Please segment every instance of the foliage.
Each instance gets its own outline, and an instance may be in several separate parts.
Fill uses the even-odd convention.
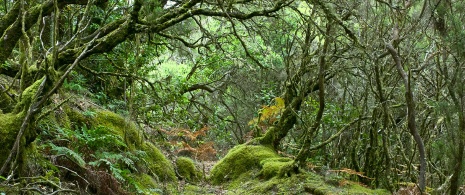
[[[465,125],[464,96],[464,2],[456,0],[404,1],[279,0],[237,1],[85,1],[31,1],[2,1],[0,8],[0,142],[0,167],[11,152],[17,165],[2,170],[0,178],[7,178],[13,171],[13,182],[22,177],[47,175],[51,166],[29,159],[27,155],[40,156],[34,149],[37,144],[46,159],[69,170],[54,174],[70,180],[77,180],[80,188],[87,185],[84,180],[74,175],[86,176],[96,188],[106,183],[111,187],[95,192],[111,194],[124,193],[122,187],[141,193],[169,193],[168,187],[151,184],[162,181],[176,181],[175,170],[162,152],[191,157],[197,160],[213,160],[226,155],[214,169],[212,178],[217,183],[244,176],[228,167],[237,167],[238,171],[255,170],[248,175],[255,179],[243,187],[250,190],[249,185],[260,185],[256,193],[283,193],[277,189],[287,174],[299,172],[288,158],[305,154],[302,159],[329,168],[332,184],[344,188],[353,184],[348,178],[373,188],[382,187],[392,192],[405,190],[415,192],[415,188],[400,184],[427,181],[426,185],[437,190],[439,194],[459,194],[464,179],[465,159]],[[301,193],[350,193],[321,184],[325,188],[310,187],[309,182],[295,187]],[[263,134],[268,135],[261,143],[272,142],[273,149],[260,146],[241,145],[226,154],[229,149],[239,144],[255,144]],[[38,104],[33,101],[41,81],[45,81],[43,93],[37,95]],[[420,162],[425,163],[426,159],[419,155],[421,150],[428,154],[428,166],[416,166]],[[17,153],[10,150],[17,140],[20,145]],[[40,167],[27,175],[27,167]],[[306,150],[322,143],[326,144],[312,151]],[[161,152],[154,142],[160,143],[165,151]],[[262,185],[254,180],[268,179]],[[25,130],[17,139],[19,129]],[[340,175],[348,177],[338,181]]]
[[[122,125],[123,119],[107,111],[96,111],[96,117],[87,116],[85,120],[101,120],[98,122],[91,122],[94,124],[89,127],[83,123],[82,126],[76,126],[75,130],[64,128],[57,126],[48,130],[54,131],[54,137],[41,145],[41,150],[52,156],[64,156],[71,161],[74,165],[67,163],[65,159],[55,162],[60,166],[64,166],[78,174],[83,174],[88,175],[90,181],[96,180],[92,187],[97,189],[103,187],[99,185],[107,185],[101,192],[117,191],[124,192],[121,188],[118,183],[128,185],[128,189],[133,189],[141,193],[147,193],[153,190],[159,189],[159,186],[151,183],[140,183],[143,181],[134,180],[135,174],[148,174],[162,181],[166,179],[166,174],[172,174],[170,180],[174,178],[174,170],[167,168],[171,166],[160,152],[154,147],[144,147],[147,143],[142,147],[131,148],[126,144],[128,140],[125,140],[119,130],[114,123],[119,122],[118,125]],[[97,116],[105,114],[103,119]],[[99,173],[103,171],[111,175]],[[105,124],[106,126],[97,124]]]
[[[161,129],[160,131],[167,135],[169,140],[170,146],[174,149],[176,154],[180,156],[185,156],[194,158],[200,160],[216,160],[216,151],[214,147],[213,142],[205,142],[203,138],[210,129],[211,128],[207,126],[205,126],[200,129],[196,131],[194,131],[187,129],[178,128],[174,128],[168,131],[168,130]]]
[[[259,112],[257,117],[250,121],[249,122],[248,124],[258,129],[257,132],[253,132],[255,133],[254,137],[260,137],[261,134],[265,133],[267,128],[270,126],[274,125],[280,117],[280,115],[285,107],[284,99],[280,98],[281,97],[277,97],[274,99],[275,105],[267,106],[262,106],[262,107]]]

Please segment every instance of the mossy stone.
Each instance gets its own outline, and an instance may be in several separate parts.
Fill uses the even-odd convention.
[[[195,164],[193,160],[187,157],[178,157],[176,160],[176,165],[179,175],[188,181],[192,182],[196,182],[200,180],[201,176],[201,172],[195,167]]]
[[[161,186],[158,186],[157,181],[151,176],[147,174],[135,174],[133,175],[134,183],[134,187],[137,188],[132,190],[136,191],[139,194],[155,194],[153,195],[160,194],[156,192],[158,191],[161,194],[162,191],[160,189]]]
[[[219,184],[226,181],[233,180],[237,178],[242,174],[253,169],[260,169],[261,167],[260,162],[266,159],[271,158],[279,158],[280,156],[272,149],[268,147],[259,145],[255,146],[251,145],[238,145],[229,151],[227,155],[214,166],[211,172],[210,180],[211,180],[213,184]]]
[[[176,179],[174,168],[172,165],[165,157],[160,151],[158,148],[157,148],[152,144],[148,142],[146,142],[142,144],[142,150],[146,152],[146,157],[144,157],[144,160],[147,164],[149,171],[156,175],[160,181],[175,181]]]
[[[106,110],[97,110],[96,113],[95,118],[93,118],[92,126],[99,126],[99,125],[107,127],[115,133],[123,138],[127,146],[132,150],[140,147],[142,141],[139,129],[137,127],[134,123],[128,120],[113,112]]]
[[[260,174],[263,178],[268,179],[277,176],[279,177],[290,176],[291,171],[294,172],[298,172],[294,170],[295,164],[293,160],[289,158],[281,157],[278,158],[269,158],[264,160],[260,162],[262,169],[260,172]]]

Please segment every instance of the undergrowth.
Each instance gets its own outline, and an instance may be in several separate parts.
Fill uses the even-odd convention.
[[[126,186],[130,189],[134,189],[140,192],[145,190],[131,174],[137,173],[142,169],[146,169],[146,163],[144,159],[147,155],[145,151],[134,149],[129,149],[121,136],[114,134],[111,130],[104,126],[97,126],[92,128],[82,125],[74,130],[63,128],[57,128],[55,132],[55,138],[48,140],[41,146],[42,150],[47,152],[53,158],[63,158],[54,161],[60,166],[63,166],[79,174],[88,175],[93,175],[99,177],[94,173],[110,173],[104,176],[111,183],[115,183],[114,187],[110,187],[111,192],[126,193],[125,190],[115,186]],[[92,183],[90,180],[86,182]]]

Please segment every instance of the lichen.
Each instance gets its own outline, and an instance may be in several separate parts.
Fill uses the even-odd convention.
[[[229,153],[221,160],[216,164],[212,170],[210,178],[213,184],[219,184],[223,182],[233,180],[237,178],[242,174],[253,169],[260,169],[261,165],[260,162],[266,159],[271,158],[279,158],[279,155],[275,151],[268,147],[263,146],[239,145],[229,151]]]
[[[184,178],[186,180],[190,182],[195,182],[199,181],[201,177],[201,173],[195,166],[195,164],[193,160],[187,157],[178,157],[176,160],[176,164],[177,170],[180,176]]]
[[[147,164],[147,168],[150,170],[147,172],[151,172],[157,176],[159,181],[175,181],[176,179],[174,169],[172,165],[165,157],[160,151],[158,148],[157,148],[152,144],[148,142],[146,142],[142,144],[142,150],[146,152],[146,157],[144,157],[144,160]]]

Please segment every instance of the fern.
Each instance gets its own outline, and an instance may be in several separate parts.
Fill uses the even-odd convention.
[[[95,150],[112,149],[118,148],[121,149],[127,148],[127,146],[124,142],[122,137],[118,135],[116,135],[109,131],[106,127],[102,126],[99,126],[93,129],[82,129],[85,140],[85,144],[91,148]]]
[[[132,170],[137,172],[137,169],[133,160],[127,157],[123,157],[121,160],[122,163],[124,163],[124,165],[128,167]]]
[[[86,163],[82,156],[78,153],[66,147],[58,146],[52,143],[47,144],[50,146],[52,151],[56,152],[56,154],[60,155],[64,155],[71,159],[71,160],[77,164],[81,167],[85,167]]]
[[[100,167],[102,163],[106,165],[109,169],[111,173],[114,177],[120,181],[126,181],[122,174],[124,172],[118,166],[118,164],[115,164],[110,161],[110,160],[102,158],[103,159],[98,159],[97,161],[89,162],[89,165],[96,167]]]
[[[134,186],[139,191],[147,192],[148,191],[136,186],[134,182],[128,181],[131,172],[138,172],[137,163],[145,160],[141,157],[147,156],[146,152],[138,150],[132,151],[126,151],[128,147],[121,136],[117,135],[105,126],[100,126],[89,128],[85,125],[77,128],[76,131],[64,128],[57,128],[56,133],[56,137],[58,138],[47,144],[55,154],[65,155],[81,167],[85,167],[87,164],[99,170],[104,169],[108,171],[113,177],[122,182],[128,182]],[[90,159],[90,162],[86,163],[84,159]]]

